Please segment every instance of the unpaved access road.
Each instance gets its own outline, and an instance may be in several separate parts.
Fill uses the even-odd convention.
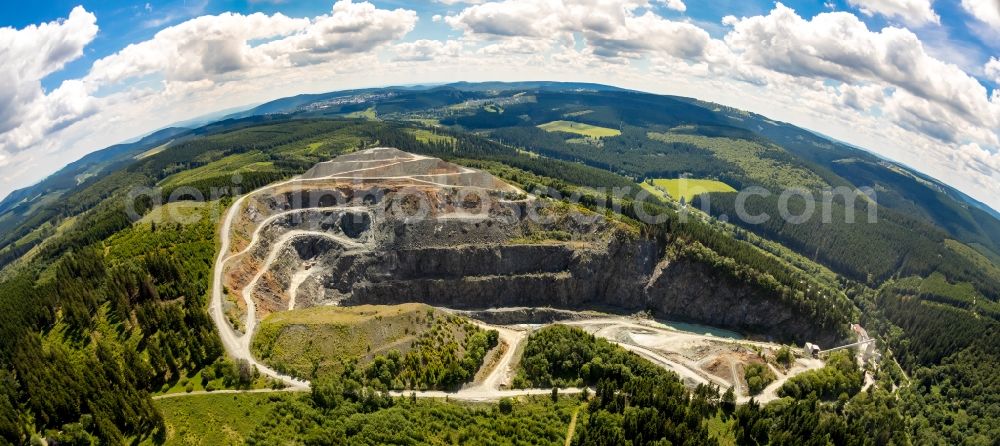
[[[253,301],[244,294],[245,302],[247,306],[247,328],[246,333],[240,335],[229,325],[223,310],[223,277],[226,261],[236,255],[228,255],[231,238],[230,229],[239,213],[246,198],[267,189],[283,185],[295,181],[294,179],[262,188],[242,196],[234,201],[226,213],[220,231],[220,250],[213,270],[212,297],[209,307],[209,312],[216,326],[225,349],[232,358],[247,361],[263,374],[277,380],[281,381],[294,388],[308,389],[309,382],[279,373],[254,359],[249,347],[256,321]],[[248,245],[245,251],[249,250],[252,245]]]
[[[499,389],[504,386],[509,386],[513,375],[513,366],[512,361],[518,346],[525,340],[528,334],[527,330],[518,330],[507,327],[486,324],[478,321],[473,321],[476,325],[485,330],[494,330],[498,331],[499,339],[508,346],[503,355],[496,363],[491,371],[480,383],[472,385],[462,390],[479,392],[484,391],[490,391],[499,392]]]
[[[511,398],[521,396],[551,395],[551,389],[539,388],[531,389],[492,390],[482,389],[478,390],[468,389],[457,391],[391,391],[387,393],[393,397],[408,397],[414,395],[418,398],[433,398],[472,402],[490,402],[499,400],[503,398]],[[270,393],[307,392],[311,390],[306,387],[287,387],[280,389],[253,389],[245,390],[227,389],[211,391],[200,391],[173,393],[153,396],[152,399],[157,400],[216,394]],[[574,395],[583,393],[584,388],[562,388],[557,391],[561,395]],[[587,387],[588,392],[592,394],[596,391]]]
[[[784,373],[770,366],[777,378],[759,394],[754,396],[747,395],[745,387],[738,379],[734,365],[730,363],[733,384],[722,378],[704,370],[696,362],[684,357],[683,352],[686,345],[709,343],[751,346],[775,350],[782,346],[774,343],[727,338],[675,330],[655,321],[624,316],[610,316],[564,321],[563,324],[578,327],[634,352],[655,363],[678,374],[684,381],[694,384],[715,384],[724,389],[732,384],[737,395],[737,402],[744,403],[752,398],[763,404],[778,398],[777,391],[788,379],[803,372],[823,367],[824,361],[812,358],[797,358],[790,368]]]

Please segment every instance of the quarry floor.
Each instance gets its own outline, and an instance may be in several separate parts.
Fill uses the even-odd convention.
[[[733,386],[738,402],[746,402],[753,398],[762,404],[778,398],[777,391],[786,380],[805,371],[821,368],[825,364],[822,360],[798,355],[791,366],[784,370],[768,362],[767,366],[777,378],[758,395],[749,395],[744,385],[743,368],[751,362],[764,363],[758,351],[770,356],[783,346],[776,343],[747,340],[716,335],[716,329],[685,324],[673,324],[631,316],[603,315],[596,316],[589,312],[579,314],[583,318],[554,322],[576,327],[625,348],[666,369],[674,372],[690,387],[713,384],[724,390]],[[525,340],[531,332],[550,324],[489,325],[478,321],[482,328],[499,330],[502,342],[508,343],[504,356],[484,380],[472,384],[462,390],[483,388],[508,389],[518,364],[518,345]],[[679,325],[687,329],[701,332],[685,331],[672,326]]]

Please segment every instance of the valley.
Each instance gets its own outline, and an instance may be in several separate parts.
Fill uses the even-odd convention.
[[[65,442],[90,435],[104,443],[209,444],[211,440],[265,444],[333,437],[349,441],[494,441],[501,434],[525,444],[579,444],[612,433],[680,442],[736,444],[813,438],[916,440],[986,444],[996,430],[995,389],[996,278],[992,225],[946,186],[790,126],[692,100],[601,88],[527,84],[391,89],[315,106],[300,98],[290,110],[276,104],[194,129],[176,129],[96,155],[66,171],[73,181],[45,181],[53,192],[26,191],[4,206],[0,280],[0,436],[16,443],[34,436]],[[818,197],[826,186],[878,185],[878,223],[784,224],[776,219],[758,226],[732,220],[736,188],[799,186]],[[880,353],[860,362],[853,350],[814,354],[802,348],[807,342],[829,348],[852,343],[863,324]],[[853,209],[861,218],[875,201],[838,199],[831,208],[836,221]],[[752,213],[773,212],[781,203],[774,196],[746,201]],[[919,188],[931,188],[959,212],[937,212]],[[200,420],[216,420],[228,429],[222,438],[202,428]],[[684,192],[684,180],[703,185],[706,193]],[[661,431],[635,430],[637,426],[672,426]],[[709,212],[696,211],[707,197],[713,205]]]

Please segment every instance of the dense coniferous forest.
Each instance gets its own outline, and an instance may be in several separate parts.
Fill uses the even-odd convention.
[[[1000,383],[996,370],[1000,363],[1000,346],[996,341],[1000,333],[1000,325],[993,319],[974,316],[970,311],[923,300],[890,284],[882,287],[875,298],[880,312],[889,321],[884,329],[894,358],[903,370],[892,381],[898,385],[903,409],[909,418],[911,435],[931,443],[988,444],[1000,436],[1000,399],[996,391]]]
[[[183,371],[193,371],[219,360],[223,350],[205,311],[209,269],[215,250],[213,222],[206,218],[191,226],[143,224],[128,228],[100,244],[75,248],[44,269],[37,278],[24,271],[1,285],[0,301],[4,314],[0,363],[4,364],[5,382],[12,382],[1,406],[15,411],[4,413],[3,437],[11,441],[27,437],[26,426],[37,429],[58,428],[68,432],[88,432],[104,443],[119,443],[129,436],[158,429],[161,421],[148,396]]]

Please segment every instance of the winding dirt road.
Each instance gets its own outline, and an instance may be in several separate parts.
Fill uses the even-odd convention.
[[[281,381],[294,388],[309,389],[309,382],[279,373],[254,359],[249,347],[256,324],[255,305],[247,292],[242,294],[247,307],[246,331],[241,336],[231,327],[226,319],[223,309],[223,282],[224,266],[229,259],[246,252],[259,240],[259,231],[255,231],[253,241],[240,253],[228,255],[231,237],[230,230],[246,198],[264,190],[293,182],[295,179],[258,189],[235,200],[226,213],[220,232],[220,251],[216,261],[213,273],[212,298],[209,307],[209,312],[217,328],[222,342],[228,354],[234,359],[247,361],[263,374],[277,380]]]

